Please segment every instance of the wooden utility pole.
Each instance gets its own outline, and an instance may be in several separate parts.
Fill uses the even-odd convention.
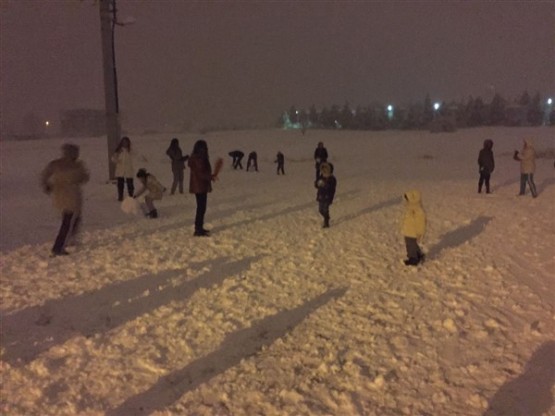
[[[101,28],[102,47],[104,82],[107,144],[109,175],[109,180],[113,180],[115,176],[115,166],[110,160],[120,139],[120,131],[119,108],[117,85],[117,77],[115,57],[115,49],[114,32],[116,21],[116,0],[99,0],[99,5]]]

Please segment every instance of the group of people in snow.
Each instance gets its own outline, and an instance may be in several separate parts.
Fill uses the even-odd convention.
[[[52,161],[46,166],[41,175],[41,185],[46,194],[52,195],[53,205],[61,212],[62,221],[51,252],[52,256],[67,255],[66,247],[75,239],[81,221],[82,195],[81,187],[89,180],[89,174],[85,164],[79,158],[79,147],[72,144],[63,144],[61,158]],[[207,194],[212,191],[212,182],[216,180],[223,163],[223,159],[218,159],[213,170],[209,158],[206,140],[196,140],[191,155],[184,155],[177,138],[173,138],[166,152],[171,161],[173,180],[170,192],[171,196],[178,190],[183,195],[183,189],[185,162],[190,169],[189,192],[195,195],[196,205],[194,236],[204,237],[210,235],[210,231],[204,228],[204,219],[207,207]],[[135,156],[129,137],[123,137],[111,158],[115,166],[118,201],[123,201],[125,186],[129,197],[136,198],[145,194],[146,216],[157,219],[158,213],[153,201],[161,200],[166,189],[153,175],[143,168],[134,173],[133,160]],[[405,265],[415,266],[423,262],[425,258],[419,244],[426,231],[426,217],[420,192],[412,189],[403,195],[405,206],[401,229],[405,242],[407,257]],[[333,164],[328,161],[328,151],[320,141],[314,152],[316,179],[314,183],[319,214],[323,217],[323,228],[330,227],[330,207],[333,202],[337,185]],[[527,184],[533,197],[538,197],[534,179],[536,153],[530,139],[525,139],[522,150],[514,152],[513,158],[520,162],[520,195],[525,195]],[[491,193],[490,179],[495,167],[493,152],[493,140],[486,139],[479,153],[478,160],[479,170],[478,193],[485,186],[486,193]],[[245,154],[239,150],[228,153],[233,159],[233,169],[242,169],[241,160]],[[275,161],[277,165],[277,174],[284,174],[284,155],[279,151]],[[249,154],[247,172],[252,167],[258,172],[257,155],[254,151]],[[140,181],[142,188],[135,194],[134,175]]]

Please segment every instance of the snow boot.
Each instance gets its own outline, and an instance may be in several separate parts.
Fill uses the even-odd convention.
[[[404,264],[408,266],[417,266],[419,262],[419,259],[417,258],[412,257],[405,260],[404,259]]]
[[[330,224],[329,223],[330,219],[329,216],[324,218],[323,228],[329,228]]]
[[[426,257],[424,253],[420,252],[419,254],[418,252],[418,262],[420,263],[424,263]]]
[[[158,214],[156,209],[153,210],[148,214],[149,218],[154,219],[154,218],[158,218]]]

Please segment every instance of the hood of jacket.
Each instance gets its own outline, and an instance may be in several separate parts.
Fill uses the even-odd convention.
[[[483,144],[483,148],[488,150],[492,150],[493,146],[493,141],[490,139],[486,139]]]
[[[416,190],[410,190],[404,194],[405,201],[409,204],[413,204],[420,205],[421,203],[421,195],[420,191]]]

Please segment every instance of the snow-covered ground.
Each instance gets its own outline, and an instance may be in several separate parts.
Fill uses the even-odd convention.
[[[208,199],[207,226],[214,231],[211,238],[192,238],[195,201],[191,194],[167,196],[158,204],[159,220],[124,215],[116,199],[115,185],[106,183],[107,161],[105,139],[75,139],[91,172],[91,182],[85,186],[85,211],[81,243],[68,257],[48,257],[60,221],[38,184],[38,174],[50,159],[57,157],[62,140],[1,142],[1,303],[2,333],[0,414],[7,415],[309,415],[554,415],[555,363],[555,175],[552,157],[539,159],[536,180],[540,197],[518,197],[519,164],[511,159],[513,150],[521,148],[523,137],[533,137],[538,152],[555,148],[554,128],[485,128],[461,130],[455,133],[310,131],[306,133],[275,130],[212,133],[205,135],[212,160],[221,155],[227,162]],[[423,245],[429,257],[423,266],[409,269],[401,263],[406,254],[399,230],[403,192],[419,188],[428,217],[428,231]],[[323,230],[315,201],[313,151],[318,141],[324,141],[334,163],[338,186],[330,229]],[[133,143],[149,159],[145,166],[169,187],[170,167],[165,151],[172,136],[131,136]],[[492,177],[493,195],[477,195],[477,155],[485,138],[493,139],[497,167]],[[227,153],[235,148],[258,151],[260,172],[233,171]],[[286,155],[285,176],[276,176],[274,159],[278,149]],[[185,153],[189,153],[198,135],[176,134]]]

